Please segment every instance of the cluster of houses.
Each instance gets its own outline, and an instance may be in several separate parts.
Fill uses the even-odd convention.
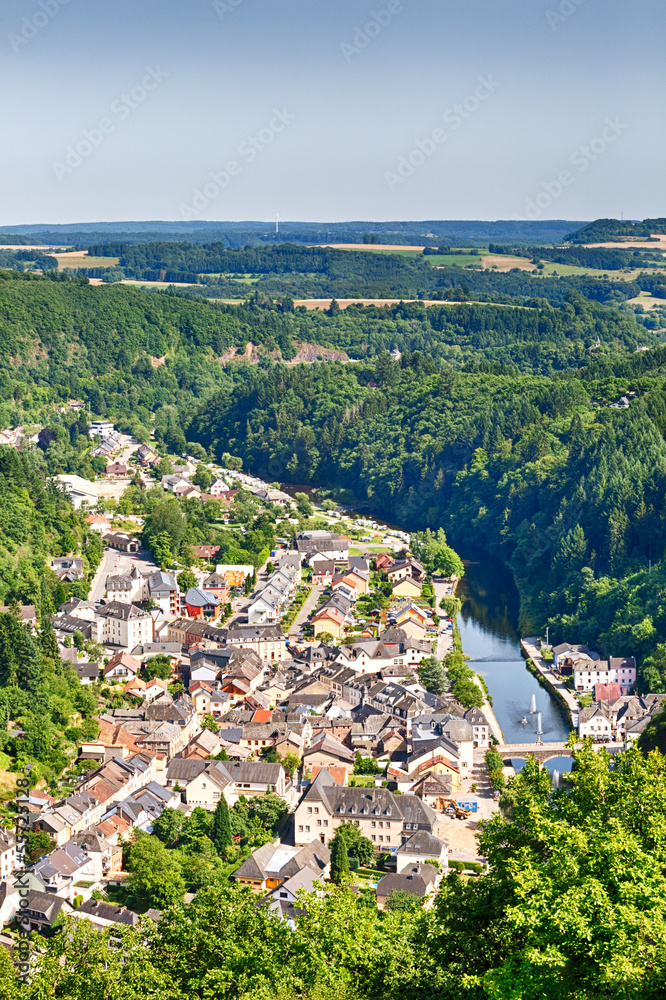
[[[639,696],[634,694],[637,678],[637,665],[634,657],[612,657],[601,659],[598,653],[586,645],[562,643],[552,648],[554,671],[563,678],[572,678],[574,691],[579,695],[592,695],[592,703],[580,709],[578,720],[578,732],[581,737],[591,737],[596,740],[622,742],[629,744],[636,741],[653,718],[662,708],[666,695],[650,694]]]
[[[95,445],[91,453],[92,457],[101,457],[107,460],[106,473],[112,475],[125,475],[127,471],[127,466],[123,464],[114,462],[107,462],[121,450],[123,442],[122,435],[110,421],[96,420],[91,423],[88,433],[91,440],[99,439],[99,443]]]

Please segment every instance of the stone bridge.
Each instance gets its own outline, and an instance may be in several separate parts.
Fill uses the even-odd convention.
[[[533,743],[505,744],[495,747],[505,762],[509,762],[513,759],[520,758],[526,760],[532,755],[541,767],[554,757],[573,757],[573,751],[565,743],[543,742]],[[600,751],[605,749],[614,754],[625,747],[622,743],[609,743],[593,744],[593,750]]]

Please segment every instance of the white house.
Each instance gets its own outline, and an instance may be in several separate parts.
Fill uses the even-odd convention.
[[[582,737],[590,736],[598,739],[612,739],[612,721],[611,712],[607,704],[602,702],[598,702],[590,706],[581,710],[579,717],[579,735]]]
[[[153,641],[153,620],[150,613],[134,605],[117,601],[113,601],[96,610],[96,620],[99,626],[99,641],[104,645],[116,646],[126,649],[131,649],[138,645]]]
[[[637,673],[635,657],[612,657],[607,661],[599,660],[593,663],[576,663],[573,669],[574,687],[577,692],[591,692],[597,684],[618,684],[625,695],[636,683]]]

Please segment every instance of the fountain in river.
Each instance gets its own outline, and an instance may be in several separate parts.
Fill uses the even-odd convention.
[[[543,734],[542,723],[542,716],[540,712],[537,715],[537,735],[539,735]]]
[[[558,769],[554,769],[552,775],[552,785],[554,790],[559,789],[560,785],[560,773]]]
[[[532,715],[536,714],[537,709],[536,708],[536,695],[532,693],[530,712]]]

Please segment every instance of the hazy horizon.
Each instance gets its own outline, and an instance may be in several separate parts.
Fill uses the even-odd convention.
[[[272,221],[277,211],[282,221],[574,220],[616,217],[638,219],[665,215],[661,176],[664,110],[660,95],[665,69],[661,49],[666,10],[657,0],[517,0],[506,6],[491,0],[470,0],[463,6],[448,0],[336,0],[327,4],[310,0],[191,0],[186,6],[170,0],[83,5],[79,0],[6,0],[0,18],[5,53],[0,74],[6,98],[0,217],[2,226],[130,221]]]

